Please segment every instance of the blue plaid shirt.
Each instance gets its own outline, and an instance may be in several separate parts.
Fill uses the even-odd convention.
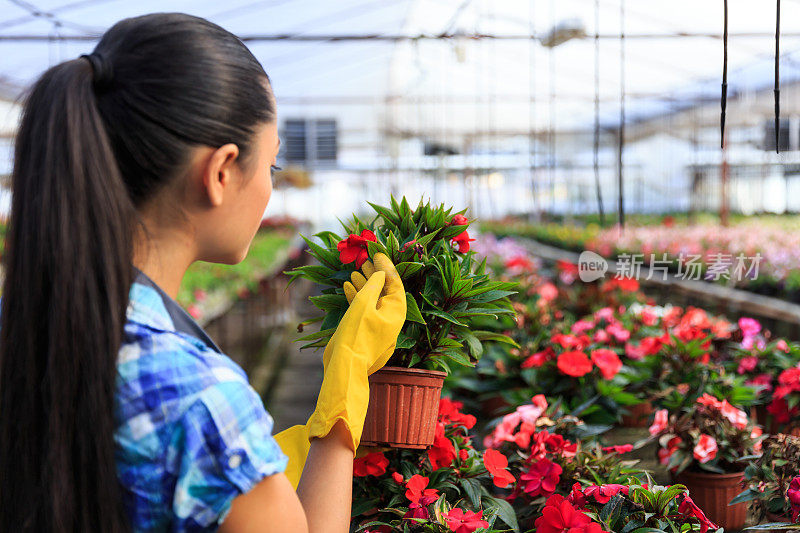
[[[285,471],[287,460],[271,434],[273,421],[240,367],[217,349],[200,327],[175,302],[142,273],[131,286],[124,340],[119,352],[115,436],[117,469],[124,491],[125,503],[134,531],[214,531],[226,516],[235,497],[250,490],[264,477]]]

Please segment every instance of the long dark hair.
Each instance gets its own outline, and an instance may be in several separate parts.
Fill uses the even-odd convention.
[[[258,125],[275,120],[274,102],[266,73],[244,44],[231,33],[205,20],[183,14],[153,14],[120,21],[103,36],[91,56],[64,62],[46,71],[27,95],[15,146],[11,211],[3,262],[5,273],[0,320],[0,531],[70,532],[77,531],[119,532],[130,529],[117,476],[113,435],[116,426],[114,407],[117,354],[122,341],[130,286],[133,280],[132,257],[138,210],[183,169],[193,146],[237,143],[241,159],[246,160]]]

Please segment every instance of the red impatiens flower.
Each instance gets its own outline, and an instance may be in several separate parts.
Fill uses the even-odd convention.
[[[508,466],[508,460],[503,454],[493,449],[487,449],[484,454],[484,465],[492,476],[496,487],[503,488],[516,481],[515,477],[506,469]]]
[[[625,495],[628,495],[629,489],[627,486],[618,484],[608,484],[600,486],[594,485],[584,488],[583,493],[588,497],[593,497],[598,503],[603,504],[608,503],[612,497],[621,492]]]
[[[800,476],[793,478],[787,491],[787,497],[790,504],[793,521],[797,522],[800,515]]]
[[[542,458],[536,463],[532,465],[528,471],[520,476],[520,480],[523,490],[531,497],[535,497],[541,495],[551,495],[555,490],[559,481],[562,470],[561,466],[546,459]]]
[[[604,379],[610,380],[619,372],[622,367],[622,362],[619,357],[614,351],[607,349],[598,349],[591,352],[591,360],[599,369]]]
[[[470,242],[476,240],[470,238],[468,232],[464,231],[452,239],[452,241],[457,247],[457,251],[461,254],[469,252],[470,248]]]
[[[578,351],[568,351],[558,355],[557,367],[564,374],[575,377],[580,377],[585,375],[591,371],[593,367],[592,363],[586,355],[585,353]]]
[[[608,453],[613,453],[622,454],[627,453],[633,450],[633,444],[626,444],[624,445],[616,445],[602,448],[603,452]]]
[[[561,495],[555,494],[548,499],[540,517],[535,520],[535,532],[540,533],[604,533],[601,525],[592,521],[587,515],[577,509]]]
[[[625,353],[627,357],[636,360],[640,360],[647,356],[656,354],[663,347],[663,340],[659,337],[646,337],[637,345],[628,342],[625,347]]]
[[[462,425],[468,430],[473,428],[477,421],[475,416],[467,414],[461,413],[460,410],[463,406],[462,402],[453,401],[444,397],[440,399],[438,413],[439,422],[445,425],[455,424],[456,425]]]
[[[703,511],[693,502],[688,493],[686,493],[683,500],[679,506],[678,512],[686,516],[694,518],[698,520],[700,527],[700,533],[705,533],[710,529],[717,530],[719,527],[706,517]]]
[[[368,241],[376,242],[377,238],[371,230],[363,229],[360,235],[351,234],[345,239],[338,243],[337,248],[340,254],[339,257],[341,262],[344,264],[355,262],[356,269],[360,268],[368,258],[367,245]]]
[[[354,459],[353,466],[353,475],[356,477],[364,477],[369,475],[378,476],[385,474],[389,461],[382,452],[373,452],[365,456]]]
[[[405,482],[403,476],[398,472],[392,472],[392,477],[396,483],[400,484],[404,484]]]
[[[709,435],[703,433],[700,437],[693,451],[693,456],[701,463],[706,463],[715,458],[718,450],[717,441]]]
[[[672,456],[675,452],[679,448],[683,441],[680,437],[675,436],[670,439],[667,443],[666,448],[662,448],[658,450],[658,455],[660,464],[664,465],[668,465]]]
[[[456,452],[452,441],[445,436],[444,424],[439,423],[437,426],[433,445],[428,449],[427,453],[433,470],[450,466],[456,457]]]
[[[482,519],[482,511],[477,512],[466,511],[459,508],[454,508],[442,515],[449,529],[457,533],[471,533],[481,528],[489,528],[488,522]]]
[[[418,504],[424,506],[430,505],[438,499],[438,491],[435,489],[431,489],[427,488],[429,481],[429,477],[424,477],[418,474],[414,474],[406,483],[406,496],[412,504]]]
[[[550,353],[546,350],[544,351],[536,352],[527,357],[521,364],[521,368],[537,368],[541,366],[547,362],[550,358]]]
[[[450,225],[465,225],[469,224],[469,220],[464,215],[460,214],[455,214],[457,215],[454,215],[449,224]]]

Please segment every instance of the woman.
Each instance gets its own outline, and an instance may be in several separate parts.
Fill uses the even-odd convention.
[[[279,150],[274,99],[266,72],[238,38],[206,20],[182,14],[154,14],[120,21],[103,36],[93,53],[52,67],[35,83],[26,101],[16,143],[0,322],[0,531],[71,532],[170,531],[344,531],[348,529],[353,455],[360,438],[368,397],[367,375],[381,367],[392,352],[405,315],[405,293],[393,265],[380,255],[344,288],[351,305],[323,355],[325,374],[317,408],[308,423],[273,438],[271,419],[242,372],[174,301],[185,271],[196,260],[233,264],[244,259],[271,195],[271,168]]]

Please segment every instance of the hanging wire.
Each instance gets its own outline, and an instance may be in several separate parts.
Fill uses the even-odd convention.
[[[600,107],[600,68],[599,64],[600,54],[599,27],[599,0],[595,0],[595,63],[594,82],[595,86],[594,105],[594,128],[593,165],[598,209],[601,226],[605,226],[605,220],[600,179],[599,164],[600,124],[600,119],[599,115]]]
[[[620,112],[619,138],[618,153],[618,220],[620,228],[624,227],[625,220],[624,205],[624,160],[623,153],[624,149],[625,127],[625,38],[624,30],[625,14],[625,0],[620,0]]]
[[[720,147],[724,148],[724,142],[726,115],[727,99],[727,91],[728,87],[727,82],[728,45],[728,1],[724,0],[724,16],[723,39],[723,64],[721,103],[721,114],[720,131],[721,135],[720,140]]]
[[[780,93],[779,78],[780,50],[779,46],[780,34],[780,12],[781,0],[777,0],[776,26],[775,41],[775,78],[774,95],[775,117],[775,133],[776,153],[780,153],[780,146],[779,142],[780,132]]]

